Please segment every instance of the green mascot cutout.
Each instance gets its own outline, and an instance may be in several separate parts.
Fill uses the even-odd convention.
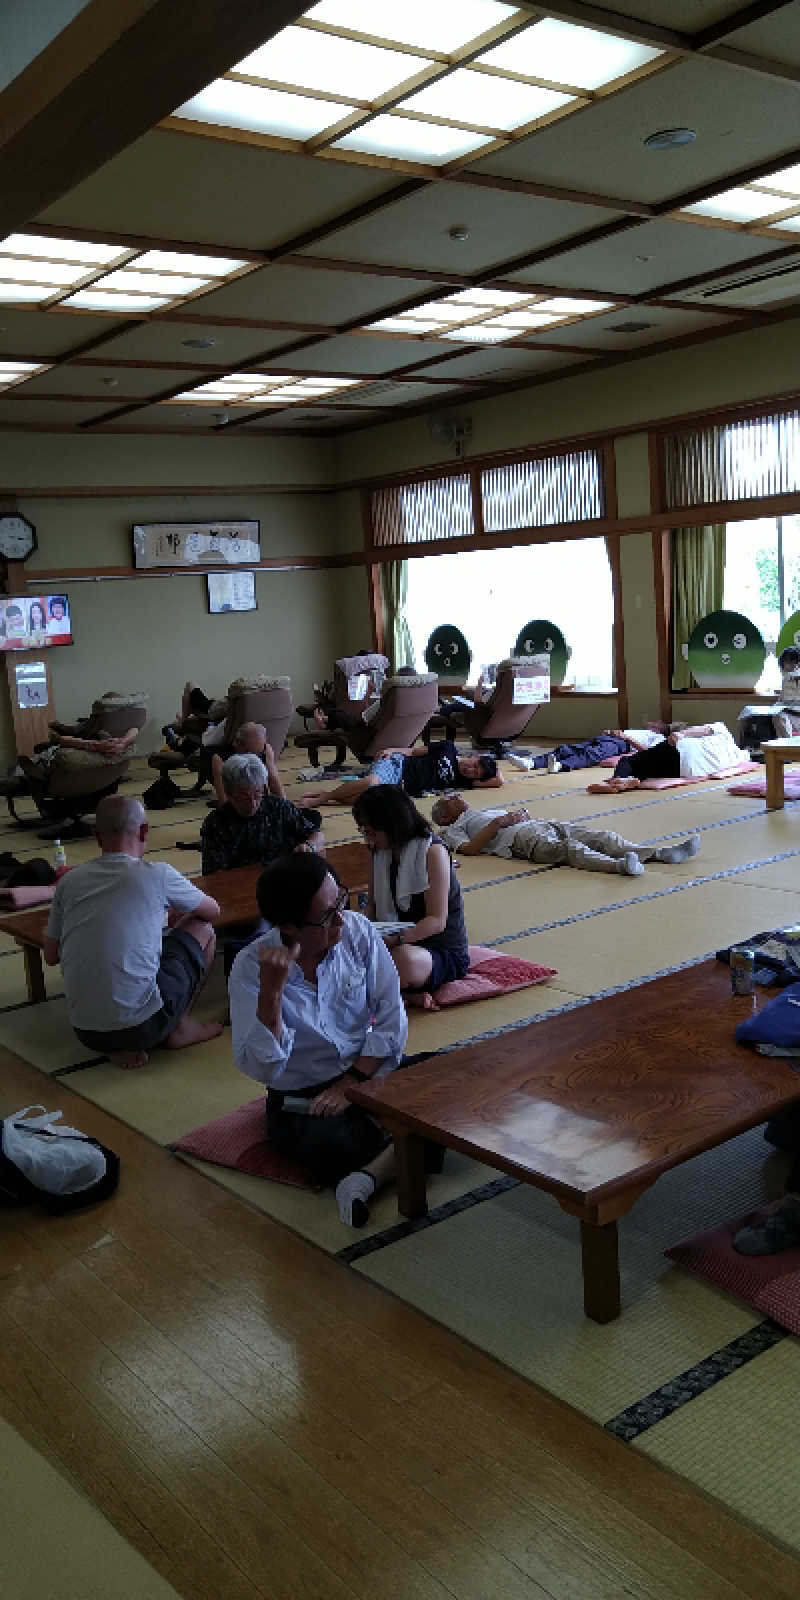
[[[550,686],[559,686],[563,683],[571,653],[559,628],[548,620],[537,619],[530,622],[520,631],[514,647],[515,656],[527,656],[547,654],[550,660]]]
[[[753,623],[742,614],[731,611],[719,610],[708,615],[697,623],[684,650],[692,676],[699,688],[753,689],[764,668],[766,650],[763,638]]]

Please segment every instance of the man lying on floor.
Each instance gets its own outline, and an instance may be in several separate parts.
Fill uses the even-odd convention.
[[[381,751],[371,765],[368,773],[364,778],[344,782],[331,791],[323,790],[307,795],[297,803],[303,808],[326,804],[352,806],[358,797],[370,787],[381,785],[401,786],[412,798],[419,798],[429,791],[441,791],[455,787],[484,788],[503,786],[504,779],[498,771],[496,758],[489,754],[460,755],[453,741],[434,742],[427,748],[423,745]]]
[[[215,952],[213,924],[220,916],[219,904],[164,861],[144,861],[148,832],[147,813],[138,798],[115,794],[98,802],[94,829],[101,851],[99,857],[76,867],[60,879],[51,908],[44,943],[44,960],[49,965],[61,963],[70,1022],[83,1045],[124,1068],[142,1067],[156,1047],[181,1048],[212,1038],[222,1031],[220,1023],[201,1024],[190,1018],[190,1008],[207,975]],[[163,934],[165,917],[169,915],[170,932]]]
[[[259,879],[256,899],[270,930],[236,956],[229,983],[234,1062],[241,1071],[267,1086],[267,1127],[270,1144],[282,1154],[306,1166],[319,1183],[334,1186],[341,1221],[357,1228],[367,1221],[370,1196],[394,1175],[394,1153],[390,1138],[371,1115],[347,1101],[346,1085],[387,1073],[399,1065],[408,1034],[397,969],[379,935],[365,916],[345,910],[348,897],[322,857],[311,853],[295,853],[269,865]]]
[[[606,781],[588,787],[589,793],[616,793],[638,788],[648,778],[698,778],[713,777],[741,764],[746,757],[723,722],[716,723],[690,726],[677,730],[651,747],[621,758],[615,767],[613,777]]]
[[[449,849],[463,855],[492,854],[507,859],[514,857],[554,866],[565,865],[580,869],[635,876],[643,874],[645,861],[675,864],[691,859],[699,851],[699,837],[695,835],[675,845],[637,845],[612,831],[584,825],[530,817],[523,806],[507,811],[496,809],[472,810],[458,794],[437,799],[432,811],[433,820],[440,829],[440,836]]]

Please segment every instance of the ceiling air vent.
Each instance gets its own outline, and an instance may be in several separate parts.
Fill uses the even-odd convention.
[[[608,331],[624,334],[633,334],[641,332],[651,328],[654,324],[648,321],[643,321],[629,320],[610,325]]]
[[[686,299],[705,302],[724,302],[734,307],[756,307],[767,303],[789,300],[800,294],[800,263],[794,261],[772,266],[767,264],[750,272],[743,272],[737,277],[702,285],[686,293]]]

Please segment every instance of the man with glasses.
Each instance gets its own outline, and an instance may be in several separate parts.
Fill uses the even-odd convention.
[[[258,907],[270,929],[236,956],[229,983],[234,1062],[245,1074],[267,1085],[267,1131],[273,1149],[307,1167],[319,1184],[335,1186],[338,1214],[344,1223],[357,1228],[368,1220],[368,1203],[375,1191],[394,1176],[394,1154],[390,1138],[369,1113],[349,1103],[346,1085],[394,1070],[400,1063],[408,1032],[396,967],[370,921],[346,909],[348,897],[323,857],[298,851],[268,865],[257,885]]]

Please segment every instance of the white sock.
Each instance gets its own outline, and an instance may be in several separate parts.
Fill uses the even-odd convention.
[[[342,1179],[336,1187],[335,1196],[339,1214],[341,1221],[350,1227],[362,1227],[369,1219],[368,1203],[375,1191],[375,1178],[365,1171],[356,1170]]]
[[[529,771],[532,770],[532,762],[531,758],[521,756],[513,752],[509,752],[507,759],[515,766],[523,770]]]
[[[643,864],[635,852],[629,852],[625,857],[618,860],[617,867],[617,871],[622,875],[638,876],[643,874],[645,869]]]
[[[659,847],[654,853],[652,859],[662,863],[676,864],[692,858],[698,853],[700,842],[698,835],[693,835],[677,845]]]

